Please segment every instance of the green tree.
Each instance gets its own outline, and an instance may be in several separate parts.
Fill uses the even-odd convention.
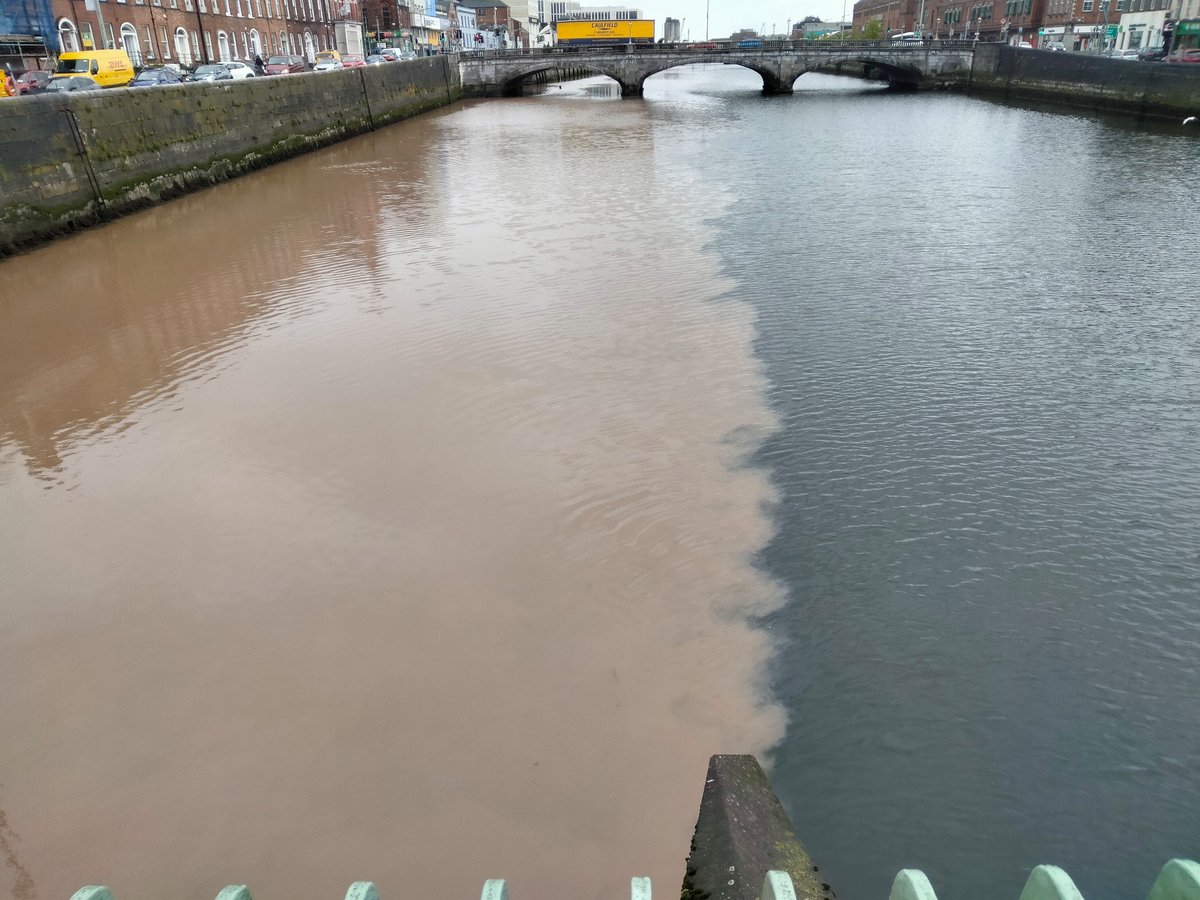
[[[870,20],[863,29],[863,40],[876,41],[881,39],[882,35],[882,22],[879,18]]]

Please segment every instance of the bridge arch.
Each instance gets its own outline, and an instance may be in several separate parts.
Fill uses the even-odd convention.
[[[643,94],[645,81],[652,76],[684,65],[718,63],[747,69],[756,73],[763,79],[763,94],[773,94],[783,92],[790,92],[790,82],[785,84],[779,73],[769,66],[758,62],[757,60],[725,58],[714,58],[710,56],[699,55],[694,58],[667,61],[660,66],[640,72],[633,93],[639,96]]]
[[[925,79],[925,73],[916,66],[899,64],[893,61],[869,54],[846,54],[824,60],[815,65],[807,65],[800,69],[791,80],[790,85],[794,86],[796,79],[807,72],[848,75],[875,81],[886,81],[890,87],[903,90],[916,90]],[[843,71],[846,67],[851,71]]]
[[[622,96],[629,94],[628,86],[623,80],[620,73],[610,67],[583,59],[579,60],[571,59],[565,61],[561,58],[529,65],[505,74],[504,80],[500,86],[501,96],[519,96],[523,85],[527,79],[541,72],[553,71],[563,68],[584,69],[613,79],[620,85]]]

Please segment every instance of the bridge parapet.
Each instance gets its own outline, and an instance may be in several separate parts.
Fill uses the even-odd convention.
[[[760,48],[720,47],[712,50],[690,45],[633,44],[596,48],[559,47],[502,51],[475,51],[457,55],[464,90],[485,94],[512,93],[522,80],[535,73],[558,68],[585,68],[613,78],[620,85],[623,96],[640,96],[647,77],[670,68],[692,64],[740,65],[761,75],[764,93],[792,93],[795,80],[807,71],[844,69],[849,74],[874,77],[908,87],[928,86],[952,78],[965,79],[970,70],[975,46],[968,42],[943,41],[909,45],[878,42],[772,42]]]

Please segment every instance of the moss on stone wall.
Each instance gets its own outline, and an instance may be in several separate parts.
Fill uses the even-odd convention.
[[[452,103],[462,96],[457,69],[446,56],[381,67],[239,81],[229,85],[198,84],[139,90],[111,90],[92,95],[42,96],[0,106],[0,257],[51,239],[66,232],[249,172],[310,150]]]

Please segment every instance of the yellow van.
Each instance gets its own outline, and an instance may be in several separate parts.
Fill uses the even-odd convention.
[[[88,75],[104,88],[127,85],[134,77],[134,67],[125,49],[119,50],[90,50],[65,52],[60,55],[54,73],[54,78],[76,75]]]

